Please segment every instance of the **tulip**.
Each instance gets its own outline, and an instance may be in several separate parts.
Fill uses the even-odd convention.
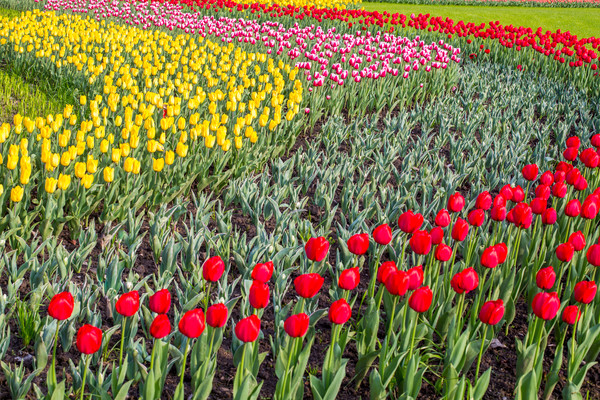
[[[63,292],[55,295],[51,300],[48,307],[48,314],[53,318],[60,321],[68,319],[72,314],[74,307],[74,300],[72,295],[68,292]]]
[[[382,264],[378,270],[377,277],[377,281],[381,283],[385,283],[386,280],[389,275],[393,272],[398,270],[396,264],[392,261],[388,261],[383,263]]]
[[[317,273],[310,273],[301,275],[294,279],[294,283],[295,289],[299,296],[306,298],[311,298],[315,296],[321,288],[325,279]]]
[[[206,281],[211,282],[215,282],[219,280],[223,274],[225,269],[225,265],[221,257],[217,256],[213,256],[205,261],[202,268],[203,270],[203,277]]]
[[[412,250],[417,254],[421,255],[425,255],[429,253],[431,249],[432,244],[431,242],[431,238],[430,234],[426,231],[422,230],[416,230],[413,234],[409,242]]]
[[[593,146],[598,149],[599,147],[600,149],[600,134],[594,134],[591,138],[591,142],[592,146]]]
[[[560,301],[556,292],[548,293],[542,292],[535,295],[532,304],[532,308],[535,315],[539,318],[545,320],[549,320],[553,319],[556,315],[560,307]]]
[[[424,286],[417,289],[413,292],[409,299],[409,306],[418,313],[422,313],[426,311],[430,308],[432,301],[433,296],[432,292],[428,286]]]
[[[386,288],[390,294],[397,296],[402,296],[407,292],[409,283],[408,275],[405,271],[395,270],[390,273],[386,278],[384,283]]]
[[[450,224],[451,220],[449,212],[445,209],[441,209],[436,216],[435,220],[435,224],[440,227],[446,227]]]
[[[568,148],[572,148],[579,149],[580,145],[580,141],[579,137],[573,136],[568,138],[567,137],[566,144]]]
[[[390,243],[392,239],[392,232],[391,227],[387,224],[383,224],[379,226],[373,231],[373,237],[376,243],[380,244],[381,245],[386,245]]]
[[[575,305],[570,305],[572,306],[567,306],[563,311],[562,318],[563,322],[568,323],[566,324],[572,325],[576,323],[580,318],[581,316],[581,312],[577,306]]]
[[[513,192],[512,201],[518,203],[523,202],[525,198],[525,194],[523,188],[520,186],[518,185],[513,188]]]
[[[591,246],[590,246],[587,252],[586,257],[589,263],[596,267],[600,267],[600,244],[595,244]]]
[[[316,238],[310,238],[307,242],[305,246],[305,252],[308,259],[314,262],[319,262],[323,260],[326,256],[328,252],[330,244],[324,237],[318,237]]]
[[[451,247],[442,243],[437,246],[436,247],[434,255],[436,259],[437,260],[443,262],[449,261],[452,256],[453,252]]]
[[[168,317],[164,314],[159,314],[153,321],[150,327],[150,333],[152,337],[156,339],[160,339],[165,337],[170,334],[171,330],[171,325]]]
[[[492,205],[492,207],[506,207],[507,203],[507,199],[501,194],[498,194],[494,199]],[[509,186],[510,191],[509,193],[512,199],[512,188],[511,190]]]
[[[551,289],[554,285],[556,279],[556,275],[552,266],[548,266],[539,270],[536,275],[536,283],[539,288],[545,290]]]
[[[222,328],[226,324],[228,316],[228,309],[226,305],[222,303],[212,304],[207,310],[206,315],[206,323],[213,328]]]
[[[360,275],[358,266],[353,268],[349,268],[341,272],[338,282],[338,285],[341,289],[346,290],[351,290],[355,289],[358,285],[360,281]]]
[[[522,174],[525,179],[529,181],[533,181],[537,179],[537,177],[539,170],[537,165],[535,164],[529,164],[522,168]]]
[[[581,231],[577,231],[577,232],[572,233],[569,237],[568,241],[573,247],[575,251],[580,251],[584,249],[586,245],[586,241],[584,236],[582,232]]]
[[[268,285],[259,281],[253,281],[249,293],[249,301],[252,306],[256,309],[263,309],[268,305],[270,293]]]
[[[545,225],[552,225],[556,223],[557,219],[557,214],[556,210],[552,208],[547,208],[542,215],[542,223]]]
[[[560,182],[559,183],[555,183],[553,187],[552,188],[552,195],[555,197],[559,198],[563,198],[566,196],[567,192],[567,187],[564,183]]]
[[[504,185],[500,190],[500,195],[505,199],[508,201],[514,200],[513,199],[513,189],[511,185],[507,184],[508,185]]]
[[[503,206],[494,206],[491,211],[491,216],[492,220],[497,221],[503,221],[506,219],[507,215],[507,211],[505,207]]]
[[[490,209],[492,204],[492,196],[487,191],[483,191],[485,192],[480,193],[477,198],[476,201],[476,208],[479,209],[486,210],[486,211]]]
[[[347,242],[347,245],[350,252],[355,255],[362,255],[366,253],[369,247],[369,235],[365,233],[361,234],[356,234],[350,237]]]
[[[494,301],[487,301],[482,307],[479,314],[479,318],[484,324],[489,325],[495,325],[503,318],[505,309],[502,299]]]
[[[570,217],[578,217],[581,211],[581,204],[578,199],[574,199],[570,201],[566,204],[565,210],[565,214]]]
[[[138,311],[139,307],[139,294],[136,290],[128,293],[123,294],[118,300],[116,304],[116,309],[118,313],[125,317],[130,317],[134,315]]]
[[[444,232],[442,228],[438,226],[435,227],[430,230],[430,234],[432,243],[432,245],[437,245],[441,243],[442,243],[444,236]]]
[[[351,309],[349,305],[346,300],[342,298],[332,303],[329,309],[328,315],[330,322],[339,325],[346,323],[350,319],[351,315]]]
[[[468,218],[469,224],[473,226],[478,227],[482,226],[485,221],[485,213],[483,210],[479,209],[474,209],[476,210],[472,210],[468,215]]]
[[[580,214],[583,218],[591,220],[596,218],[600,210],[600,198],[594,194],[592,194],[586,198],[582,206],[581,214]]]
[[[451,234],[452,238],[456,241],[464,241],[467,235],[469,230],[469,227],[468,222],[461,218],[458,218],[456,222],[454,223]]]
[[[504,243],[499,243],[494,246],[496,250],[497,251],[499,264],[503,264],[506,260],[508,253],[508,249],[506,244]]]
[[[464,208],[465,204],[465,200],[463,196],[459,193],[458,192],[450,196],[447,207],[449,211],[454,213],[459,212]]]
[[[594,281],[581,281],[576,284],[574,288],[574,296],[576,301],[583,304],[587,304],[591,303],[594,299],[597,291],[597,287]]]
[[[479,284],[479,278],[477,273],[474,268],[470,267],[454,275],[451,281],[451,285],[454,291],[458,294],[468,293],[473,290],[477,288]]]
[[[258,281],[265,283],[269,282],[273,274],[274,266],[272,261],[269,261],[265,263],[259,263],[254,266],[251,276],[253,280]]]
[[[484,250],[482,254],[480,259],[481,265],[487,268],[494,268],[500,264],[500,256],[498,253],[498,248],[495,246],[490,246]]]
[[[544,185],[549,186],[553,184],[555,179],[553,174],[549,171],[545,171],[540,177],[540,183]]]
[[[153,295],[149,299],[149,308],[154,312],[158,314],[165,314],[169,311],[171,303],[171,296],[170,292],[166,289],[161,289],[163,290],[158,291]]]
[[[545,199],[539,198],[535,198],[531,200],[530,205],[533,213],[537,215],[542,215],[545,211],[547,208],[547,200]]]
[[[307,314],[303,313],[298,313],[300,314],[292,315],[285,320],[284,325],[284,330],[290,337],[295,338],[303,337],[306,333],[308,329],[310,320]]]
[[[408,210],[408,211],[401,214],[398,220],[398,224],[401,230],[406,233],[412,233],[419,229],[423,222],[423,216],[420,214],[413,214],[412,210]]]
[[[574,252],[574,248],[572,244],[568,242],[566,243],[560,244],[556,249],[556,255],[559,260],[563,262],[569,262],[573,258]]]
[[[88,324],[84,324],[78,331],[76,338],[76,345],[79,351],[84,354],[89,355],[95,353],[100,349],[102,342],[102,331],[98,328]],[[87,373],[91,359],[88,355],[87,359],[82,381],[81,394],[80,399],[83,400],[84,396]]]
[[[196,338],[200,336],[203,332],[205,328],[205,319],[204,312],[200,309],[192,309],[194,310],[187,311],[180,320],[178,326],[180,332],[189,339]]]
[[[576,148],[569,147],[563,151],[563,157],[568,160],[570,161],[574,161],[577,157],[578,153],[578,149]]]
[[[548,200],[553,192],[553,187],[552,189],[548,186],[542,184],[537,187],[536,188],[534,194],[535,192],[535,197],[537,197],[543,199]]]
[[[406,273],[408,276],[408,290],[412,291],[416,289],[422,285],[424,279],[424,275],[422,266],[416,266],[409,269]]]
[[[528,229],[531,225],[532,221],[532,212],[531,208],[528,204],[524,203],[519,203],[511,210],[514,214],[514,223],[516,227],[524,229]]]

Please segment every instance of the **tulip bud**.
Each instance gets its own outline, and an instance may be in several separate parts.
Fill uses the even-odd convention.
[[[432,301],[432,292],[428,286],[417,288],[409,298],[409,306],[418,313],[422,313],[426,311],[430,308]]]
[[[318,237],[316,238],[310,238],[307,242],[305,246],[305,252],[308,259],[312,261],[319,262],[323,260],[326,256],[328,252],[330,244],[324,237]]]
[[[226,324],[228,316],[228,310],[225,304],[221,303],[217,303],[212,305],[208,307],[206,314],[206,323],[213,328],[222,328]]]
[[[580,145],[580,138],[575,136],[574,136],[567,138],[566,143],[566,144],[568,148],[574,148],[579,149]]]
[[[284,330],[289,336],[294,338],[303,337],[306,333],[308,329],[310,320],[307,314],[303,313],[298,313],[300,314],[292,315],[285,320],[284,325]]]
[[[237,338],[244,343],[253,342],[258,338],[260,332],[260,328],[261,322],[258,316],[253,314],[251,316],[244,318],[237,323],[235,327],[235,333]]]
[[[274,267],[272,260],[265,263],[259,263],[254,266],[251,276],[253,280],[262,282],[267,283],[271,278],[273,273]]]
[[[463,196],[459,193],[458,192],[450,196],[447,207],[450,212],[455,212],[453,213],[459,212],[464,208],[465,204],[465,200]]]
[[[347,242],[347,245],[350,252],[355,255],[362,255],[366,253],[369,247],[369,235],[365,233],[361,234],[356,234],[350,237]]]
[[[249,301],[252,306],[256,309],[263,309],[268,305],[270,293],[268,285],[259,281],[254,281],[250,288],[249,297]]]
[[[91,354],[95,353],[100,349],[102,342],[102,331],[98,328],[88,324],[81,327],[78,331],[76,338],[76,345],[79,351],[84,354]]]
[[[539,289],[547,290],[551,289],[554,285],[556,279],[556,275],[552,266],[548,266],[539,270],[536,275],[536,283]]]
[[[566,243],[560,244],[556,249],[556,255],[559,260],[563,262],[569,262],[573,258],[574,252],[574,248],[572,244],[568,242]]]
[[[540,177],[540,183],[544,185],[549,186],[553,184],[555,179],[554,180],[554,175],[549,171],[545,171]]]
[[[559,198],[563,198],[566,196],[567,192],[567,186],[562,182],[558,182],[560,183],[555,183],[553,187],[552,188],[552,195],[555,197]]]
[[[522,174],[525,179],[529,181],[533,181],[537,179],[537,177],[539,170],[537,165],[535,164],[530,164],[525,166],[522,170]]]
[[[431,238],[430,234],[426,231],[420,230],[414,231],[414,233],[409,242],[412,250],[417,254],[421,255],[425,255],[429,253],[431,249]]]
[[[440,243],[436,248],[434,253],[436,260],[443,262],[449,261],[452,256],[452,248],[449,246],[442,243]]]
[[[315,296],[321,288],[325,279],[317,273],[310,273],[301,275],[294,279],[294,283],[295,289],[299,296],[306,298],[311,298]]]
[[[74,300],[72,295],[68,292],[63,292],[55,295],[51,300],[48,307],[48,314],[53,318],[57,320],[65,320],[69,318],[72,314],[74,307]]]
[[[341,289],[346,290],[351,290],[355,289],[358,285],[360,281],[360,275],[358,266],[353,268],[349,268],[341,272],[338,282],[338,285]]]
[[[219,280],[223,274],[225,269],[225,265],[222,259],[218,256],[214,256],[206,260],[202,268],[203,270],[203,276],[206,281],[211,282],[215,282]]]
[[[436,216],[435,220],[435,224],[440,227],[446,227],[450,224],[451,220],[449,212],[445,209],[441,209]]]
[[[378,270],[377,277],[377,281],[385,284],[385,282],[388,276],[393,272],[398,270],[396,265],[395,262],[391,261],[387,261],[387,262],[382,263]]]
[[[553,225],[557,220],[557,214],[556,210],[552,208],[547,208],[542,215],[542,220],[543,224],[548,225]]]
[[[401,230],[406,233],[412,233],[419,229],[423,222],[423,216],[420,214],[413,214],[412,210],[408,210],[408,211],[400,215],[398,220],[398,224]]]
[[[188,338],[196,338],[200,336],[203,332],[205,328],[205,319],[203,311],[200,309],[192,309],[194,310],[187,311],[180,320],[178,326],[181,333]]]
[[[476,201],[476,208],[479,209],[486,210],[486,211],[490,209],[492,204],[492,196],[487,191],[483,191],[485,192],[480,193],[477,198]]]
[[[539,186],[535,188],[535,197],[547,200],[549,199],[551,194],[552,194],[552,191],[550,187],[545,185],[539,185]]]
[[[386,245],[390,243],[392,239],[392,232],[391,227],[387,224],[383,224],[379,226],[373,231],[373,237],[376,243],[380,244],[381,245]]]
[[[579,319],[581,316],[581,312],[577,306],[576,305],[566,306],[563,312],[562,317],[563,322],[568,323],[566,324],[572,325],[576,323]]]
[[[478,227],[482,226],[485,221],[485,212],[481,209],[474,209],[476,210],[472,210],[468,215],[468,218],[469,224],[473,226]]]
[[[586,245],[586,241],[584,236],[582,232],[581,231],[577,231],[577,232],[572,233],[569,237],[568,241],[573,247],[575,251],[580,251],[584,249]]]
[[[442,228],[438,226],[433,228],[432,228],[430,232],[431,240],[433,245],[437,245],[441,243],[442,243],[444,236],[444,232]]]
[[[479,314],[479,319],[485,324],[492,325],[496,325],[503,318],[505,309],[502,299],[498,299],[500,300],[486,302],[482,307]]]
[[[344,324],[346,322],[350,319],[351,315],[351,309],[349,305],[344,298],[336,301],[330,306],[329,310],[328,315],[330,322],[340,325]]]
[[[497,221],[503,221],[505,220],[507,216],[507,212],[505,207],[503,206],[494,206],[491,211],[491,216],[492,220]]]
[[[594,299],[597,291],[597,287],[594,281],[581,281],[576,284],[573,291],[574,293],[574,297],[576,301],[583,304],[587,304],[591,303]]]
[[[422,285],[424,279],[424,275],[422,266],[416,266],[411,268],[406,272],[408,277],[408,290],[412,291],[416,289]]]
[[[152,337],[156,339],[160,339],[165,337],[170,334],[171,330],[171,325],[168,317],[164,314],[159,314],[153,321],[150,327],[150,333]]]
[[[513,199],[513,189],[511,185],[507,184],[508,185],[504,185],[500,190],[500,195],[508,201],[514,200]]]
[[[560,307],[560,301],[556,292],[549,293],[543,292],[535,295],[532,304],[532,308],[534,313],[537,317],[545,320],[549,320],[553,319],[556,315]]]
[[[468,268],[454,275],[451,281],[451,286],[455,292],[459,294],[466,293],[470,292],[478,287],[479,281],[478,275],[474,268]]]
[[[116,304],[116,309],[118,313],[125,317],[130,317],[134,315],[138,311],[139,307],[139,294],[137,291],[133,291],[124,294],[119,298]]]
[[[600,265],[600,244],[595,244],[591,246],[590,246],[587,252],[586,257],[589,263],[595,267],[599,267]]]
[[[403,296],[407,292],[409,283],[408,275],[406,272],[398,270],[390,272],[385,281],[385,286],[389,293],[393,295],[399,296]]]
[[[533,213],[537,215],[539,215],[543,214],[547,207],[547,200],[545,199],[539,198],[535,198],[531,200],[530,205]]]

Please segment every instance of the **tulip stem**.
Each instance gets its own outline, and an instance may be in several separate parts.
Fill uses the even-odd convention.
[[[122,330],[120,347],[119,360],[119,369],[121,368],[122,364],[123,355],[124,341],[125,335],[126,321],[127,321],[126,317],[123,317]]]
[[[290,350],[288,354],[288,357],[285,371],[281,388],[281,393],[280,391],[281,397],[279,398],[286,398],[285,394],[288,392],[286,391],[287,385],[287,378],[290,373],[290,367],[292,356],[295,350],[296,344],[295,338],[291,338],[290,343]]]
[[[464,301],[466,293],[464,293],[460,295],[459,300],[457,306],[457,323],[455,327],[455,332],[458,334],[461,330],[462,332],[462,318]]]
[[[153,340],[153,345],[151,355],[151,360],[150,367],[149,371],[152,371],[154,362],[155,355],[156,341],[157,340]]]
[[[190,338],[187,338],[185,348],[183,362],[181,373],[179,386],[181,386],[182,388],[182,392],[183,394],[183,383],[185,372],[187,357],[189,348]],[[243,361],[243,354],[242,356],[242,363]]]
[[[483,333],[481,341],[480,349],[478,357],[477,367],[476,368],[475,379],[477,380],[479,376],[480,367],[484,348],[486,338],[487,334],[488,325],[486,324],[485,324]]]
[[[57,380],[56,375],[56,367],[55,369],[56,363],[56,354],[58,342],[58,338],[60,325],[60,321],[56,319],[57,325],[55,335],[55,336],[52,360],[52,371],[54,374],[54,382],[53,382],[55,385]]]
[[[80,400],[83,400],[84,396],[85,388],[86,383],[87,373],[91,359],[92,355],[88,355],[87,358],[85,365],[85,369],[84,369],[82,382],[81,387],[81,391]]]
[[[414,324],[411,337],[410,353],[410,357],[408,358],[409,362],[412,357],[414,347],[414,343],[416,334],[416,330],[418,323],[419,317],[419,313],[417,313],[417,315],[414,321]]]
[[[533,365],[535,370],[535,365],[537,362],[537,360],[541,345],[541,342],[544,330],[544,320],[540,319],[539,323],[540,327],[539,331],[537,334],[537,338],[535,339],[536,347],[535,355],[533,361]]]
[[[204,304],[205,302],[205,307],[204,311],[206,314],[207,310],[210,296],[212,282],[209,282],[207,288],[206,296],[205,299]]]
[[[571,369],[571,363],[575,358],[575,354],[576,338],[579,319],[581,319],[585,310],[585,308],[583,308],[581,312],[581,316],[579,316],[576,320],[573,328],[572,339],[570,355],[570,358],[568,363],[569,367],[569,372]]]

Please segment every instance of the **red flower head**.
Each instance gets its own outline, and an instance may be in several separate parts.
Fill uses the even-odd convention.
[[[153,338],[157,339],[161,339],[165,337],[170,334],[171,330],[171,325],[168,317],[164,314],[159,314],[153,321],[150,327],[150,333]]]
[[[134,315],[138,310],[140,305],[139,302],[139,294],[137,291],[133,291],[124,294],[117,300],[116,307],[116,311],[121,315],[125,317],[130,317]]]
[[[358,285],[360,281],[360,275],[358,266],[353,268],[349,268],[341,272],[338,282],[338,285],[341,289],[346,290],[351,290],[355,289]]]
[[[580,214],[583,218],[588,219],[595,219],[599,212],[600,208],[600,199],[596,194],[592,194],[586,198],[582,206],[581,214]]]
[[[299,296],[306,298],[311,298],[315,296],[321,288],[325,279],[317,273],[310,273],[301,275],[294,279],[294,283],[295,289]]]
[[[597,291],[597,287],[594,281],[581,281],[576,284],[574,288],[574,296],[576,301],[583,304],[587,304],[591,303],[594,299]]]
[[[552,208],[547,208],[542,215],[542,220],[543,224],[548,225],[553,225],[557,220],[557,214],[556,210]]]
[[[499,264],[503,264],[506,260],[508,253],[508,249],[506,244],[504,243],[499,243],[494,246],[497,252],[498,256]]]
[[[454,275],[451,281],[451,285],[454,291],[458,293],[458,294],[467,293],[477,288],[479,284],[479,280],[478,275],[474,268],[468,268]]]
[[[556,255],[559,260],[563,262],[569,262],[573,258],[574,252],[574,248],[572,244],[568,242],[566,243],[560,244],[556,249]]]
[[[552,188],[552,195],[555,197],[559,198],[563,198],[566,196],[568,189],[564,182],[558,182],[557,184],[556,182]]]
[[[213,328],[222,328],[226,324],[228,316],[228,309],[226,305],[222,303],[218,303],[212,305],[208,307],[206,314],[206,320],[207,324]]]
[[[456,222],[454,223],[451,234],[452,238],[456,241],[464,241],[467,235],[469,230],[469,226],[468,222],[461,218],[458,218]]]
[[[596,168],[600,162],[600,157],[594,149],[590,148],[584,150],[579,154],[580,159],[587,168]]]
[[[563,312],[562,317],[563,322],[568,323],[566,324],[572,325],[576,323],[574,322],[577,322],[581,316],[581,312],[577,306],[576,305],[566,306]]]
[[[581,211],[581,204],[578,199],[574,199],[570,201],[566,204],[565,210],[565,214],[570,217],[578,217]]]
[[[350,252],[356,255],[362,255],[366,253],[369,247],[369,236],[366,232],[362,234],[356,234],[350,237],[347,242],[347,245]]]
[[[408,211],[401,214],[398,220],[398,224],[401,230],[406,233],[412,233],[419,229],[422,225],[423,221],[423,216],[420,214],[413,214],[412,210],[408,210]]]
[[[591,142],[592,146],[596,147],[597,149],[600,148],[600,134],[594,134],[591,138]]]
[[[525,179],[529,181],[536,181],[539,170],[538,166],[535,164],[529,164],[522,168],[522,174]]]
[[[449,212],[445,209],[441,209],[437,214],[435,220],[435,224],[440,227],[446,227],[450,224],[451,220]]]
[[[210,282],[214,282],[219,280],[223,274],[225,269],[225,265],[222,259],[218,256],[214,256],[206,260],[203,266],[203,276],[205,280]]]
[[[431,238],[430,234],[426,231],[422,230],[418,230],[414,232],[414,233],[409,242],[412,250],[417,254],[421,255],[425,255],[429,253],[431,249],[432,244],[431,242]]]
[[[259,263],[254,266],[251,276],[253,280],[258,281],[265,283],[269,282],[273,274],[274,266],[273,261],[269,261],[265,263]]]
[[[187,311],[180,320],[178,326],[180,332],[185,336],[189,338],[196,338],[200,336],[203,332],[205,328],[205,317],[203,311],[200,309],[192,309],[194,310]]]
[[[312,261],[319,262],[323,260],[326,256],[328,252],[330,244],[324,237],[318,237],[316,238],[310,238],[307,242],[305,246],[305,252],[308,259]]]
[[[455,212],[453,213],[459,212],[464,208],[465,204],[465,200],[463,196],[459,193],[457,192],[450,196],[448,200],[448,204],[447,207],[450,212]]]
[[[154,312],[158,314],[165,314],[169,311],[171,303],[171,296],[170,292],[166,289],[162,289],[154,293],[149,299],[149,308]]]
[[[383,224],[379,226],[373,231],[373,237],[376,243],[380,244],[381,245],[386,245],[390,243],[392,239],[392,232],[391,227],[387,224]]]
[[[351,315],[351,309],[349,305],[344,298],[333,302],[329,309],[328,315],[330,322],[340,325],[344,324],[346,322],[350,319]]]
[[[524,203],[519,203],[512,209],[514,218],[514,223],[517,228],[527,229],[531,226],[533,217],[531,208],[528,204]]]
[[[480,227],[485,221],[485,212],[481,209],[476,209],[472,211],[468,214],[468,218],[469,224],[476,227]]]
[[[476,208],[479,209],[486,210],[486,211],[490,209],[492,204],[492,197],[489,192],[485,191],[481,193],[477,196],[476,203]]]
[[[535,192],[535,196],[539,198],[541,198],[547,200],[549,199],[552,192],[551,188],[548,186],[544,185],[540,185],[536,187]]]
[[[533,213],[537,215],[542,215],[547,208],[547,200],[545,199],[539,198],[535,198],[531,200],[530,205]]]
[[[540,180],[539,180],[541,184],[548,186],[552,185],[554,182],[554,173],[553,175],[551,171],[546,171],[540,176]]]
[[[437,226],[433,228],[432,228],[430,232],[431,240],[433,245],[437,245],[441,243],[442,242],[444,237],[444,232],[442,227]]]
[[[404,295],[408,289],[409,281],[408,274],[403,271],[398,270],[390,272],[385,281],[385,286],[389,293],[393,295],[400,296]]]
[[[84,354],[92,354],[96,352],[100,349],[102,342],[102,331],[98,328],[88,324],[81,327],[78,331],[76,338],[76,345],[79,351]]]
[[[566,144],[568,148],[574,148],[579,149],[581,143],[579,137],[573,136],[568,138],[567,137]]]
[[[566,177],[566,182],[570,185],[575,185],[575,184],[581,177],[581,173],[578,168],[573,168],[567,172]]]
[[[74,301],[73,297],[70,293],[65,291],[61,293],[56,294],[51,300],[48,307],[48,314],[53,318],[57,320],[65,320],[69,318],[72,314],[74,307]]]
[[[270,293],[268,285],[259,281],[253,281],[249,293],[249,301],[252,306],[257,309],[261,309],[266,307],[268,305]]]
[[[494,206],[491,211],[491,216],[492,220],[497,221],[503,221],[506,219],[507,215],[507,211],[505,207],[506,206]]]
[[[453,252],[451,247],[442,243],[440,243],[436,248],[434,253],[436,260],[443,262],[449,261],[451,257]]]
[[[586,256],[589,263],[596,267],[600,267],[600,244],[595,244],[590,246],[587,252]]]
[[[500,207],[498,206],[506,207],[507,203],[507,199],[501,194],[498,194],[494,199],[492,205],[492,207]],[[511,198],[512,196],[512,188],[511,190],[509,186]]]
[[[377,281],[381,283],[385,283],[386,280],[390,273],[391,273],[398,270],[396,265],[395,262],[391,261],[387,261],[387,262],[382,263],[379,269],[378,270],[377,277]]]
[[[424,279],[424,275],[422,266],[416,266],[411,268],[406,272],[408,276],[408,290],[412,291],[416,289],[422,285]]]
[[[532,307],[533,311],[536,316],[545,320],[549,320],[553,319],[556,315],[560,307],[560,301],[556,292],[548,293],[542,292],[535,295],[532,303]]]
[[[481,265],[487,268],[494,268],[500,264],[500,255],[498,254],[498,250],[496,246],[490,246],[484,250],[482,254],[480,259]]]
[[[547,290],[551,289],[554,285],[556,279],[556,275],[552,266],[548,266],[539,270],[536,275],[536,283],[539,289]]]
[[[250,316],[242,319],[236,324],[235,329],[235,334],[238,339],[244,343],[253,342],[259,337],[261,321],[257,315],[254,314]]]
[[[578,149],[573,147],[569,147],[563,151],[563,156],[566,160],[573,161],[577,158],[578,153]]]
[[[523,188],[520,186],[518,185],[513,188],[513,194],[512,201],[518,203],[523,202],[525,198],[525,194]]]
[[[422,313],[426,311],[430,308],[432,301],[432,292],[428,286],[424,286],[417,289],[413,292],[409,299],[409,306],[418,313]]]
[[[578,231],[571,234],[568,241],[573,247],[575,251],[580,251],[584,249],[586,245],[586,241],[582,231]]]
[[[482,307],[479,314],[479,319],[484,323],[490,325],[496,325],[503,318],[505,309],[503,302],[500,298],[499,300],[486,302]]]
[[[510,201],[513,200],[513,189],[511,185],[507,184],[500,189],[500,194],[506,201]]]
[[[303,313],[292,315],[285,320],[284,325],[284,330],[289,336],[294,338],[303,337],[306,333],[308,329],[310,320],[307,314]]]

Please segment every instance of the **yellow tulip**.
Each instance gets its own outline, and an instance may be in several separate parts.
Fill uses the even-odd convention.
[[[77,178],[82,179],[86,172],[86,163],[82,162],[77,162],[74,167],[75,175]]]
[[[155,159],[153,157],[153,170],[157,172],[161,172],[164,167],[165,160],[163,158]]]
[[[58,183],[58,188],[62,190],[66,190],[70,185],[71,179],[70,175],[67,175],[59,174]]]
[[[114,169],[108,166],[104,168],[103,173],[103,177],[105,182],[109,183],[113,182],[114,178]]]
[[[23,187],[19,186],[15,186],[11,191],[11,193],[10,198],[12,202],[20,202],[22,199],[24,194],[24,190]]]
[[[98,160],[95,160],[92,156],[88,156],[86,167],[87,167],[87,172],[90,174],[96,173],[98,165]]]
[[[55,178],[49,177],[47,177],[45,183],[45,191],[50,194],[53,194],[56,190],[58,182]]]
[[[134,159],[130,157],[127,157],[124,162],[123,169],[127,172],[129,173],[133,171],[134,163]]]
[[[174,162],[175,153],[173,151],[169,150],[170,151],[165,152],[165,163],[168,165],[172,165]]]
[[[85,174],[81,180],[81,184],[87,189],[89,189],[91,186],[93,182],[94,178],[94,176],[90,174]]]

